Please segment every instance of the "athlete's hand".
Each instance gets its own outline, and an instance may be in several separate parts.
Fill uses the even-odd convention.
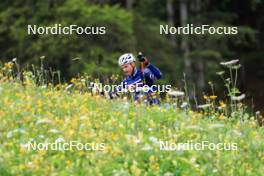
[[[145,61],[145,57],[142,52],[139,52],[137,57],[139,61],[140,62],[144,62]]]
[[[149,64],[148,59],[144,56],[142,52],[139,52],[137,57],[139,61],[140,62],[144,62],[142,63],[146,66]]]

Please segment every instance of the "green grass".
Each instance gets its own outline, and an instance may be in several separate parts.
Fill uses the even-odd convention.
[[[224,119],[224,120],[204,118],[202,114],[188,110],[184,111],[179,109],[165,106],[157,107],[147,107],[143,105],[136,106],[131,103],[120,100],[112,101],[88,94],[70,93],[31,86],[25,88],[16,83],[10,83],[0,82],[0,175],[131,175],[237,175],[262,175],[264,171],[264,129],[257,126],[256,122],[252,120],[245,121]],[[104,151],[79,151],[75,149],[67,151],[37,150],[28,150],[22,145],[31,140],[39,143],[44,141],[53,142],[59,138],[63,138],[65,142],[76,141],[83,143],[105,143]],[[207,148],[199,151],[193,150],[177,150],[167,151],[161,150],[157,141],[168,141],[172,143],[185,143],[189,141],[200,143],[205,140],[214,143],[237,143],[237,150],[211,150]]]

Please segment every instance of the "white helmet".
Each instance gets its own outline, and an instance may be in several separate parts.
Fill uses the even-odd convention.
[[[123,66],[125,64],[131,63],[136,61],[136,60],[132,53],[126,53],[120,56],[118,61],[119,65],[119,66]]]

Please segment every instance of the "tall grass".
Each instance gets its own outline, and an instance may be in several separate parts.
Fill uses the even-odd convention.
[[[264,129],[258,126],[255,118],[262,116],[259,112],[257,117],[246,117],[245,109],[241,107],[242,99],[236,88],[236,75],[226,83],[229,90],[229,99],[225,102],[218,102],[215,93],[205,95],[205,104],[197,104],[197,110],[191,110],[186,93],[178,90],[171,90],[163,101],[160,106],[147,106],[143,103],[134,105],[132,100],[123,95],[119,99],[109,100],[94,88],[93,84],[100,82],[86,75],[73,78],[70,84],[60,83],[60,77],[57,71],[52,71],[41,66],[26,70],[18,65],[17,60],[11,62],[2,64],[0,75],[0,175],[132,175],[260,175],[264,172],[263,168],[264,154]],[[104,143],[106,148],[102,151],[71,150],[67,151],[39,150],[27,150],[28,141],[43,142],[53,142],[62,143],[66,141],[79,141],[83,143]],[[237,150],[185,150],[181,148],[174,150],[160,150],[160,143],[166,141],[170,144],[191,142],[198,143],[205,141],[215,144],[219,143],[237,143]],[[116,80],[116,75],[111,78]]]

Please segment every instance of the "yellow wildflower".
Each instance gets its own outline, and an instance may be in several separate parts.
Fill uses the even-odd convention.
[[[226,104],[222,101],[220,101],[220,105],[219,108],[222,109],[226,108]]]
[[[214,100],[218,97],[214,95],[213,95],[212,94],[209,98],[213,100]]]
[[[222,120],[226,119],[226,115],[225,117],[223,113],[221,113],[221,115],[219,117],[220,120]]]

